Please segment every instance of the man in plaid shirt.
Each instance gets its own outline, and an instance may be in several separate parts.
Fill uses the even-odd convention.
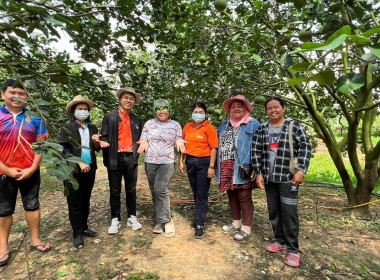
[[[257,185],[266,191],[269,218],[273,228],[275,239],[275,243],[267,245],[266,250],[273,253],[283,250],[287,250],[286,264],[295,267],[299,265],[299,254],[298,237],[299,227],[297,206],[298,198],[298,188],[309,165],[311,154],[311,147],[306,132],[299,122],[294,121],[292,132],[294,157],[298,158],[298,170],[293,176],[290,172],[289,168],[290,162],[289,137],[289,125],[292,120],[284,117],[285,109],[283,100],[278,97],[272,97],[266,101],[265,105],[269,121],[260,125],[253,138],[251,150],[252,163],[256,178]]]

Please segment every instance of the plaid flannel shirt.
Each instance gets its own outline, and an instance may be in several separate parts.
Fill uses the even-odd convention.
[[[255,173],[264,177],[264,182],[267,183],[269,178],[270,151],[269,147],[268,122],[267,122],[260,125],[253,138],[251,149],[251,160]],[[285,120],[279,139],[279,144],[274,164],[274,171],[271,177],[273,182],[290,182],[293,177],[289,170],[290,160],[289,135],[288,137],[290,118]],[[293,147],[294,157],[297,157],[299,162],[298,169],[304,172],[306,172],[309,166],[311,155],[311,146],[309,142],[308,137],[304,129],[299,122],[294,121],[293,128]]]

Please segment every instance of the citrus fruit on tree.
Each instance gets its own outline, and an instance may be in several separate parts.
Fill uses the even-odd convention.
[[[260,95],[257,95],[254,99],[254,103],[257,104],[261,104],[265,103],[266,100],[264,96]]]
[[[311,40],[312,36],[313,35],[311,30],[305,29],[303,29],[299,32],[298,37],[302,42],[307,42]]]
[[[227,1],[225,0],[215,0],[214,5],[215,8],[220,12],[224,11],[226,9],[227,5]]]

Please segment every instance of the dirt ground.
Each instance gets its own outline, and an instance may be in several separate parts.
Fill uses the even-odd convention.
[[[62,190],[62,184],[47,175],[43,176],[44,184],[50,186],[42,189],[40,198],[42,215],[41,233],[44,239],[51,243],[55,249],[45,254],[29,251],[29,234],[26,235],[26,247],[22,244],[24,233],[27,229],[19,199],[10,238],[13,260],[0,275],[0,279],[29,279],[58,279],[233,279],[380,279],[380,206],[378,202],[371,205],[373,220],[359,220],[352,218],[349,211],[336,209],[323,209],[323,207],[344,207],[347,202],[342,192],[329,189],[304,187],[300,189],[299,209],[300,215],[300,238],[301,260],[299,268],[287,267],[284,263],[285,253],[272,254],[265,251],[265,245],[272,240],[272,231],[268,219],[264,192],[254,189],[254,200],[255,208],[253,232],[249,240],[240,243],[233,240],[232,235],[221,232],[221,227],[231,221],[227,197],[219,194],[216,184],[212,184],[209,212],[204,238],[200,240],[194,239],[194,231],[189,228],[194,218],[194,204],[188,201],[192,199],[192,194],[186,177],[177,171],[170,185],[171,207],[176,229],[175,238],[165,238],[163,234],[157,236],[151,232],[154,224],[150,193],[143,167],[139,166],[138,193],[138,217],[143,226],[143,230],[135,231],[126,226],[125,204],[122,209],[124,216],[119,234],[112,236],[106,234],[110,221],[109,194],[106,169],[102,165],[98,171],[95,187],[93,192],[90,217],[90,227],[100,233],[96,239],[85,238],[85,248],[79,251],[72,246],[71,229],[68,219],[67,205]]]

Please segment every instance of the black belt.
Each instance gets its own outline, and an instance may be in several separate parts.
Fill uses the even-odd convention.
[[[132,156],[133,154],[133,152],[118,152],[118,155],[123,156]]]
[[[209,157],[211,156],[206,156],[200,157],[186,154],[186,157],[189,158],[204,158]]]

